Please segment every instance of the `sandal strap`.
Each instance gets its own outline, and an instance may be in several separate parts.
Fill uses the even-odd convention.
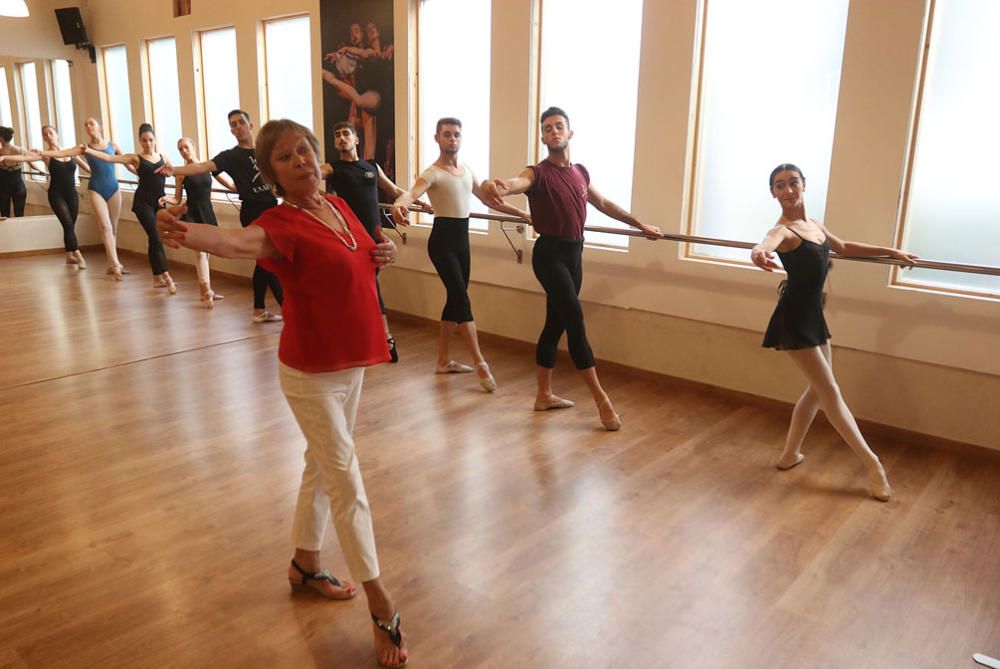
[[[302,577],[302,584],[305,585],[309,580],[328,581],[337,587],[342,587],[341,582],[327,569],[323,569],[317,572],[310,573],[303,570],[299,564],[293,559],[291,563],[293,567]]]
[[[401,646],[401,634],[399,628],[401,620],[399,612],[395,611],[388,624],[378,618],[375,614],[370,613],[372,620],[378,628],[386,634],[397,648]]]

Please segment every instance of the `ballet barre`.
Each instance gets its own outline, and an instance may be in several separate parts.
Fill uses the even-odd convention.
[[[919,259],[910,264],[897,259],[877,256],[872,257],[840,255],[832,252],[829,257],[833,260],[846,260],[878,264],[996,276],[1000,276],[1000,267]],[[755,247],[755,243],[721,239],[708,237],[668,233],[662,233],[654,239],[683,243],[700,244],[749,250]],[[501,230],[517,256],[518,263],[523,262],[521,250],[515,247],[508,234],[512,229],[523,234],[525,222],[517,217],[498,214],[488,214],[470,213],[470,218],[499,221]],[[651,239],[647,234],[635,229],[621,229],[597,226],[585,226],[585,231]],[[415,212],[429,213],[423,208],[412,206],[408,209]],[[504,223],[516,223],[513,228],[504,227]],[[391,208],[392,204],[379,204],[386,209]]]
[[[23,174],[33,176],[37,176],[48,177],[49,175],[44,172],[33,170],[24,170]],[[224,188],[216,188],[212,187],[210,192],[224,194],[236,194],[236,191],[232,191]],[[119,179],[117,183],[127,185],[138,186],[138,181],[129,179]],[[78,174],[77,178],[81,181],[90,179],[89,175]]]

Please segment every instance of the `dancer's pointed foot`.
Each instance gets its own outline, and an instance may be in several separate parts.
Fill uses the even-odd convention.
[[[877,500],[883,502],[889,502],[891,495],[891,488],[887,479],[885,471],[880,462],[877,465],[869,470],[868,475],[869,489],[872,496]]]
[[[78,269],[83,270],[87,269],[87,264],[85,259],[81,251],[79,250],[74,252]]]
[[[477,373],[480,385],[488,392],[495,392],[497,388],[497,384],[493,375],[487,362],[484,361],[477,364]]]
[[[791,469],[802,463],[806,457],[800,453],[795,453],[790,455],[784,454],[783,453],[776,464],[777,469],[782,470],[782,471]]]
[[[176,285],[172,278],[168,273],[163,275],[168,293],[172,295],[176,294],[177,290]]]
[[[598,406],[601,422],[604,428],[608,431],[616,431],[620,429],[622,425],[621,417],[615,411],[610,399],[606,399],[599,403]]]
[[[551,394],[546,397],[536,398],[534,405],[534,411],[543,411],[570,408],[576,404],[572,401]]]
[[[438,364],[435,371],[436,374],[470,373],[475,370],[470,366],[459,363],[454,360],[449,360],[442,364]]]

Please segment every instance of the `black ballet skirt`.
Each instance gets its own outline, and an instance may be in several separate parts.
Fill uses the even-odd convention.
[[[184,177],[183,187],[187,197],[186,203],[188,212],[181,218],[186,221],[214,225],[218,225],[211,202],[212,174],[204,173]]]
[[[823,289],[829,266],[829,254],[830,248],[828,238],[820,244],[803,239],[795,250],[778,254],[787,273],[787,277],[765,334],[762,346],[779,350],[803,349],[823,345],[829,340],[830,336],[823,313]]]

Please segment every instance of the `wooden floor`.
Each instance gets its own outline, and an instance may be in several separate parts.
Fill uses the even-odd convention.
[[[557,369],[558,389],[579,403],[572,411],[532,413],[533,355],[530,345],[483,337],[501,389],[489,396],[469,377],[431,374],[436,325],[395,319],[401,362],[368,370],[356,438],[371,503],[385,581],[397,598],[416,667],[922,668],[972,667],[972,652],[1000,655],[1000,459],[871,439],[886,464],[896,496],[884,505],[867,496],[861,467],[828,427],[817,425],[809,436],[804,466],[783,474],[773,468],[789,413],[686,383],[605,365],[601,374],[626,423],[621,433],[604,432],[567,360]],[[176,270],[180,291],[174,298],[152,288],[141,257],[126,258],[134,273],[119,285],[104,276],[99,252],[90,252],[91,270],[66,269],[58,255],[0,259],[0,597],[0,667],[375,667],[363,596],[346,603],[290,595],[285,581],[290,523],[304,443],[278,388],[275,351],[281,324],[251,325],[249,281],[217,280],[227,298],[212,312],[200,308],[193,271]],[[327,554],[330,568],[343,575],[344,565],[331,530]]]

